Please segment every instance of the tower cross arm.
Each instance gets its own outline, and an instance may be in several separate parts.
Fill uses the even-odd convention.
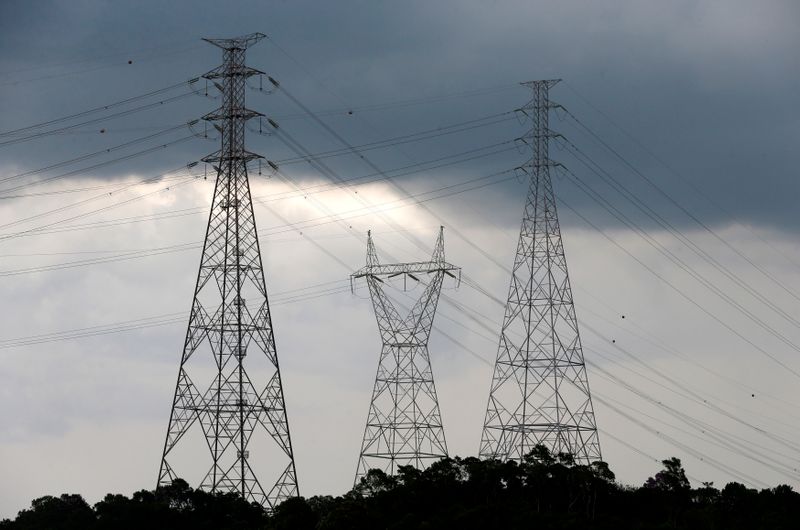
[[[257,117],[263,117],[264,113],[244,108],[236,109],[232,112],[228,109],[218,110],[207,114],[202,117],[203,120],[208,121],[218,121],[232,119],[240,119],[245,121]]]
[[[223,49],[246,49],[254,44],[267,37],[267,35],[259,32],[253,33],[233,38],[221,38],[217,39],[211,38],[203,38],[202,40]]]
[[[266,75],[266,73],[260,70],[241,64],[223,65],[212,70],[201,76],[205,79],[211,80],[229,77],[243,77],[248,78],[257,75]]]
[[[235,152],[231,154],[227,152],[218,151],[201,159],[202,162],[214,164],[235,160],[240,160],[246,162],[253,160],[261,159],[265,158],[261,155],[244,150],[240,152]]]
[[[424,262],[416,262],[393,264],[384,264],[368,265],[360,269],[352,274],[352,278],[359,278],[369,276],[384,276],[389,277],[404,274],[443,272],[451,276],[455,276],[460,272],[461,268],[447,262],[439,261],[428,261]]]

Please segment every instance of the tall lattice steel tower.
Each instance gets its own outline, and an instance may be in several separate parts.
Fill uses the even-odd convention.
[[[168,484],[183,473],[201,472],[200,488],[212,491],[235,492],[270,509],[283,500],[299,493],[279,367],[247,172],[247,163],[261,157],[245,149],[245,122],[262,114],[245,108],[245,85],[247,78],[263,73],[244,65],[245,50],[266,36],[257,33],[233,39],[203,39],[223,50],[224,64],[204,75],[221,90],[222,106],[205,117],[221,132],[221,149],[202,160],[216,168],[217,175],[205,240],[158,479],[158,485]]]
[[[428,349],[428,342],[442,285],[446,276],[460,280],[460,269],[445,261],[443,231],[441,227],[431,261],[394,264],[379,264],[372,236],[368,233],[366,266],[351,275],[351,281],[364,277],[368,286],[381,337],[383,343],[355,479],[356,484],[373,467],[394,475],[399,465],[412,465],[420,469],[427,463],[448,455]],[[418,283],[423,274],[428,278],[427,286],[408,314],[403,318],[383,289],[386,279],[402,276],[404,283],[408,278]]]
[[[554,106],[549,100],[549,90],[558,80],[523,82],[533,93],[532,99],[521,110],[532,123],[532,128],[522,139],[533,148],[533,156],[522,168],[530,180],[491,388],[480,448],[480,457],[521,460],[536,444],[542,444],[555,453],[569,453],[580,463],[588,464],[601,458],[597,431],[557,213],[550,172],[557,164],[550,160],[548,152],[549,139],[556,135],[549,129],[549,110]]]

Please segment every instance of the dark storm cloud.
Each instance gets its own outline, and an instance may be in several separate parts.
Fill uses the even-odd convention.
[[[2,21],[2,108],[6,130],[193,77],[215,65],[220,55],[198,38],[263,31],[304,65],[300,68],[268,42],[251,49],[250,63],[269,72],[314,110],[338,109],[510,84],[530,78],[562,77],[568,82],[556,88],[552,95],[619,149],[625,157],[710,224],[731,220],[643,151],[581,99],[587,98],[740,221],[796,231],[795,198],[800,191],[794,149],[800,136],[797,97],[800,81],[796,33],[791,25],[800,11],[792,2],[726,2],[615,3],[447,2],[247,2],[137,3],[135,8],[117,2],[11,2],[4,3]],[[379,112],[357,112],[355,117],[334,116],[326,119],[355,144],[452,123],[517,107],[526,100],[522,89]],[[140,136],[144,127],[176,125],[205,113],[215,102],[192,97],[186,101],[110,124],[105,138],[89,132],[3,147],[4,164],[26,168],[37,167]],[[382,167],[394,167],[510,138],[523,132],[515,121],[504,125],[404,147],[407,157],[395,151],[369,154]],[[690,222],[570,121],[551,123],[639,195],[678,224]],[[195,141],[95,173],[100,175],[156,172],[177,167],[214,149],[214,144]],[[340,147],[307,120],[294,119],[281,123],[313,151]],[[616,223],[567,181],[557,185],[560,195],[601,224]],[[250,105],[274,116],[299,112],[280,94],[268,98],[250,94]],[[510,152],[505,160],[496,157],[459,170],[476,176],[520,163],[522,156]],[[274,138],[252,137],[251,144],[274,160],[295,156]],[[553,155],[606,194],[600,179],[567,153],[554,151]],[[369,173],[369,168],[346,157],[330,162],[344,177]],[[633,219],[646,225],[648,221],[626,206]],[[436,175],[437,182],[460,172],[453,170]],[[296,166],[292,174],[313,176]],[[513,197],[517,188],[507,187],[507,197]],[[429,175],[415,180],[429,185]]]

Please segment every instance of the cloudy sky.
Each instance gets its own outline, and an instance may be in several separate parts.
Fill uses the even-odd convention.
[[[570,170],[553,176],[604,456],[623,482],[639,484],[659,469],[658,459],[680,456],[694,481],[798,484],[798,378],[800,374],[800,234],[796,148],[800,136],[797,4],[789,1],[561,2],[138,2],[135,10],[120,2],[5,2],[0,5],[0,299],[3,305],[0,327],[0,516],[12,516],[38,495],[79,491],[92,503],[109,491],[128,493],[155,484],[213,182],[195,162],[216,148],[215,131],[186,125],[219,105],[214,87],[189,82],[220,63],[219,50],[199,40],[261,31],[270,37],[248,51],[248,63],[279,80],[286,93],[267,93],[268,82],[251,79],[247,105],[271,117],[309,153],[330,153],[343,145],[286,95],[294,97],[401,186],[404,193],[353,155],[329,156],[325,163],[342,179],[361,177],[357,187],[337,187],[258,123],[251,123],[247,147],[280,164],[283,177],[255,168],[251,177],[302,495],[340,494],[352,484],[380,343],[370,305],[363,291],[350,294],[347,279],[364,261],[363,233],[372,228],[383,260],[422,260],[440,225],[445,225],[447,258],[495,298],[505,299],[526,185],[507,172],[526,160],[513,141],[526,131],[511,111],[528,101],[520,80],[561,78],[551,97],[565,107],[551,116],[551,127],[564,135],[550,154]],[[454,455],[476,454],[503,307],[469,285],[445,289],[430,347],[449,448]],[[74,118],[25,129],[77,113]],[[79,114],[105,104],[108,110]]]

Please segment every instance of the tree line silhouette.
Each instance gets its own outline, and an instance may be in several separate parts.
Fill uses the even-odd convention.
[[[217,529],[312,530],[345,529],[515,529],[520,528],[563,529],[675,529],[776,530],[800,528],[800,495],[786,484],[758,491],[733,481],[719,490],[709,483],[693,489],[678,457],[662,461],[664,468],[639,487],[620,485],[605,461],[580,466],[567,454],[552,455],[544,446],[537,446],[522,462],[445,457],[424,470],[402,465],[394,476],[372,469],[352,490],[341,496],[298,497],[284,501],[270,515],[259,504],[249,503],[235,493],[212,493],[192,488],[183,479],[153,491],[142,490],[129,497],[111,493],[92,507],[79,495],[46,496],[33,500],[30,508],[20,511],[15,519],[0,521],[0,530],[36,530]]]

